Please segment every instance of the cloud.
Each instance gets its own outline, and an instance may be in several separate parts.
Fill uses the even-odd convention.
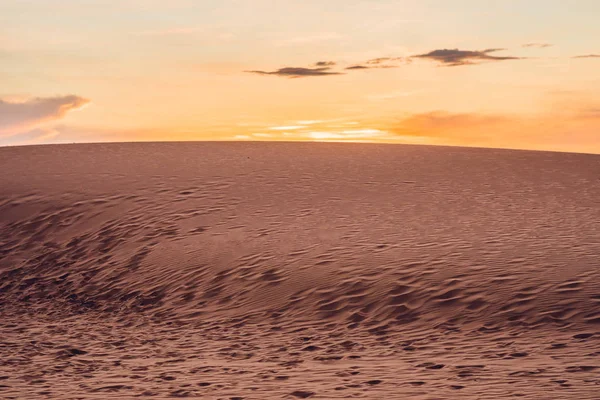
[[[56,121],[62,118],[71,111],[79,109],[87,105],[90,101],[82,97],[72,95],[67,96],[40,98],[33,98],[22,101],[17,101],[4,99],[0,99],[0,136],[10,136],[25,132],[45,123],[52,121]]]
[[[523,48],[544,48],[551,47],[554,45],[547,43],[527,43],[522,45]]]
[[[347,70],[357,70],[376,69],[383,69],[396,68],[400,67],[397,65],[362,65],[358,64],[360,65],[355,65],[345,68]]]
[[[506,49],[498,48],[493,48],[480,51],[471,51],[455,49],[438,49],[425,54],[416,55],[411,57],[383,57],[373,58],[360,63],[354,64],[344,68],[344,70],[350,71],[376,69],[398,68],[401,64],[410,64],[414,58],[421,58],[433,60],[447,66],[455,66],[475,64],[479,61],[492,61],[515,60],[522,59],[521,57],[507,56],[498,56],[490,54],[496,52],[503,51]],[[344,73],[335,71],[331,68],[339,64],[334,61],[318,61],[310,67],[286,67],[271,71],[255,70],[245,71],[245,72],[263,75],[273,75],[294,78],[313,76],[339,75]],[[547,44],[541,44],[531,43],[526,46],[533,47],[547,47]]]
[[[381,57],[372,59],[366,61],[366,64],[373,65],[380,65],[385,63],[394,62],[410,62],[410,58],[398,57]]]
[[[578,59],[595,58],[600,58],[600,54],[589,54],[585,55],[581,55],[575,56],[572,58]]]
[[[414,137],[427,138],[441,144],[469,143],[473,145],[479,145],[502,138],[503,134],[511,124],[515,123],[517,118],[508,115],[477,113],[455,113],[443,111],[431,111],[431,112],[412,114],[386,128],[391,132],[402,137]]]
[[[600,120],[600,107],[590,107],[582,110],[579,115],[581,119],[596,119]]]
[[[330,67],[318,67],[314,68],[294,67],[285,67],[274,71],[262,71],[258,70],[244,71],[250,73],[264,75],[273,75],[277,76],[293,78],[310,77],[318,76],[339,75],[344,73],[332,71]]]
[[[328,67],[335,66],[336,64],[336,62],[332,61],[319,61],[315,63],[314,66],[319,67]]]
[[[505,50],[498,48],[496,49],[488,49],[480,51],[473,51],[454,49],[442,49],[434,50],[428,53],[412,56],[415,58],[429,59],[440,63],[447,66],[458,66],[475,64],[479,61],[493,61],[516,60],[521,59],[520,57],[508,56],[496,56],[489,54]]]
[[[254,70],[246,71],[245,72],[264,75],[274,75],[295,78],[312,76],[340,75],[344,72],[333,71],[332,67],[336,66],[338,63],[334,61],[318,61],[311,66],[313,67],[286,67],[271,71]],[[396,64],[400,61],[407,63],[411,62],[410,58],[400,57],[381,57],[368,60],[361,64],[352,65],[343,69],[348,70],[361,70],[385,68],[395,68],[400,65]]]
[[[345,68],[347,70],[356,70],[369,69],[370,67],[362,65],[355,65]]]
[[[591,152],[600,153],[597,133],[600,128],[600,107],[596,104],[590,104],[557,112],[552,108],[534,114],[514,114],[475,112],[456,113],[445,111],[435,111],[408,115],[395,121],[391,121],[380,127],[403,139],[413,137],[419,140],[425,140],[431,144],[505,148],[569,151],[590,153]]]
[[[295,78],[311,76],[317,76],[338,75],[345,74],[342,72],[335,71],[331,68],[339,64],[334,61],[318,61],[310,67],[286,67],[271,71],[255,70],[245,71],[245,72],[264,75],[274,75]],[[363,63],[349,66],[343,69],[348,70],[361,70],[385,68],[395,68],[399,66],[397,63],[401,61],[405,63],[410,63],[412,59],[403,57],[381,57],[368,60]]]
[[[426,113],[416,114],[404,120],[404,124],[413,128],[418,128],[426,130],[433,130],[453,128],[459,128],[467,126],[471,127],[476,126],[481,126],[505,122],[507,118],[499,115],[470,113],[452,113],[441,111],[434,111]]]
[[[400,66],[398,63],[401,62],[407,64],[411,62],[411,58],[399,57],[380,57],[378,58],[371,59],[359,64],[353,65],[344,69],[349,70],[362,70],[371,69],[392,68],[396,68]]]

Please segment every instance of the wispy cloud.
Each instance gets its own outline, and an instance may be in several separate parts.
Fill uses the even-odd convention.
[[[583,59],[596,58],[600,58],[600,54],[588,54],[586,55],[581,55],[575,56],[572,58],[579,59]]]
[[[544,112],[531,114],[501,114],[478,112],[456,113],[445,111],[436,111],[413,114],[382,126],[382,128],[402,138],[413,137],[426,140],[433,144],[478,146],[485,147],[518,148],[585,152],[598,151],[597,133],[600,126],[600,108],[592,103],[571,109],[558,111],[551,107]]]
[[[434,50],[428,53],[412,56],[415,58],[427,59],[441,63],[442,65],[451,66],[458,66],[475,64],[482,61],[496,61],[515,60],[522,59],[521,57],[509,56],[497,56],[490,54],[505,50],[507,49],[496,48],[476,51],[453,49],[442,49]]]
[[[398,65],[365,65],[360,64],[356,65],[350,66],[344,69],[349,70],[358,70],[377,69],[382,69],[397,68],[400,66]]]
[[[271,75],[283,77],[294,78],[337,75],[343,74],[340,72],[332,71],[331,67],[318,67],[314,68],[296,67],[285,67],[272,71],[266,71],[256,70],[244,71],[250,73],[264,75]]]
[[[432,112],[417,114],[411,116],[403,121],[404,125],[411,128],[417,128],[425,130],[433,130],[453,128],[480,126],[495,124],[504,122],[508,119],[505,116],[475,113],[453,113],[441,111],[434,111]]]
[[[364,70],[371,69],[392,68],[396,68],[403,64],[409,64],[411,61],[411,59],[407,57],[380,57],[378,58],[370,59],[362,63],[357,64],[344,68],[347,70]]]
[[[410,58],[400,57],[381,57],[372,59],[366,61],[366,64],[371,65],[388,65],[389,63],[406,62],[410,62]]]
[[[507,115],[478,113],[456,113],[438,110],[434,111],[409,115],[387,127],[391,133],[405,137],[412,137],[428,138],[441,144],[471,143],[477,145],[498,136],[507,125],[516,123],[516,118]]]
[[[18,101],[4,99],[0,99],[0,136],[9,136],[21,133],[39,126],[45,123],[58,120],[64,117],[69,112],[82,108],[90,102],[88,99],[73,95],[68,96],[40,98],[34,98]]]
[[[521,46],[524,48],[545,48],[552,47],[553,45],[549,43],[545,43],[533,42],[531,43],[526,43]]]

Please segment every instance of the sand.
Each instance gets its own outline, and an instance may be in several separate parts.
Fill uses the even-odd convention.
[[[136,397],[226,399],[366,398],[371,399],[599,399],[600,381],[600,156],[539,152],[398,145],[255,143],[136,143],[15,147],[0,149],[0,399],[127,399]]]

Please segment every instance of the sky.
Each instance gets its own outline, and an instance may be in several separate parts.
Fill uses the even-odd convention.
[[[507,0],[487,3],[480,0],[175,0],[0,0],[0,145],[85,142],[219,140],[346,141],[449,145],[600,153],[600,0]]]

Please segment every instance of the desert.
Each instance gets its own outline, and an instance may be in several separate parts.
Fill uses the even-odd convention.
[[[147,142],[0,147],[0,397],[4,399],[124,399],[132,398],[265,399],[501,399],[598,399],[600,379],[600,155],[455,147],[350,143]]]

